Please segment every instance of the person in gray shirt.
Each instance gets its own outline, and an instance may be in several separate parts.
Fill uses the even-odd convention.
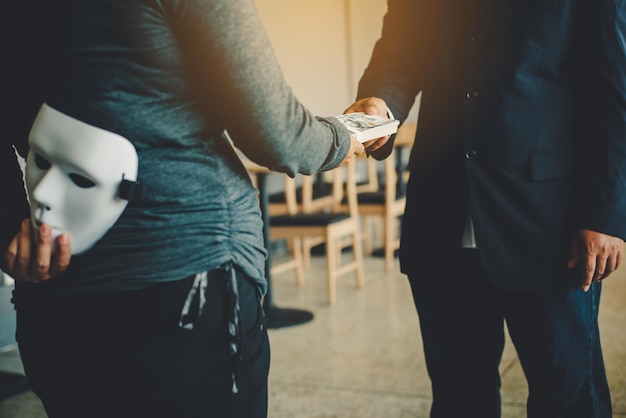
[[[334,117],[315,117],[298,101],[284,79],[252,0],[94,0],[49,2],[38,0],[9,6],[12,18],[3,41],[8,73],[3,79],[0,167],[1,172],[0,241],[4,253],[2,269],[17,280],[13,300],[17,313],[17,339],[27,377],[50,417],[173,416],[266,417],[269,348],[260,301],[267,287],[264,271],[265,250],[257,192],[230,141],[253,161],[278,172],[311,174],[335,168],[365,150]],[[43,176],[56,167],[54,159],[28,144],[29,134],[41,107],[52,109],[62,119],[130,141],[135,150],[138,163],[136,179],[121,179],[119,197],[129,202],[113,225],[86,250],[72,254],[72,234],[32,220],[14,151],[27,158],[27,168]],[[68,184],[89,188],[70,172]]]

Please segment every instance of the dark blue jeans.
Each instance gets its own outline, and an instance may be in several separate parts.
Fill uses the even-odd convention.
[[[498,418],[501,413],[499,365],[505,343],[504,324],[505,320],[529,385],[528,418],[610,418],[612,413],[608,384],[606,379],[597,323],[601,284],[594,284],[587,293],[577,289],[540,293],[517,293],[500,290],[487,280],[475,250],[462,250],[460,267],[449,277],[409,277],[420,322],[428,372],[432,383],[433,399],[431,418]]]
[[[209,417],[232,418],[263,418],[267,416],[267,382],[270,354],[264,316],[256,284],[239,271],[235,272],[240,309],[238,317],[241,331],[236,342],[241,348],[234,358],[229,347],[233,340],[228,328],[233,293],[227,288],[233,277],[228,269],[209,271],[204,308],[200,314],[190,319],[195,325],[192,330],[179,327],[182,309],[195,277],[169,282],[156,284],[141,290],[105,295],[90,296],[17,309],[17,338],[28,380],[33,390],[41,399],[50,418],[118,417],[123,418],[199,418]],[[237,382],[237,393],[233,393],[233,371]]]

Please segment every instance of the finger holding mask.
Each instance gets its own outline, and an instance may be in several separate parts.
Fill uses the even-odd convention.
[[[35,283],[52,278],[68,268],[71,257],[71,240],[68,233],[63,233],[54,240],[54,252],[52,251],[53,245],[51,226],[43,224],[34,230],[31,219],[26,219],[22,222],[20,230],[10,243],[4,258],[7,273],[13,278],[22,281]]]

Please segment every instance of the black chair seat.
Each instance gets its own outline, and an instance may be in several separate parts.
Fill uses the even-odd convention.
[[[376,192],[362,192],[357,195],[357,200],[359,205],[372,205],[374,204],[379,205],[383,205],[385,202],[385,191],[378,191]],[[405,197],[405,193],[396,193],[396,200],[400,200]],[[347,200],[343,199],[341,204],[347,204]]]
[[[313,187],[313,191],[312,196],[313,200],[318,199],[325,197],[331,196],[332,192],[331,188],[326,187],[322,188],[317,187]],[[286,202],[286,197],[284,192],[279,192],[277,193],[271,194],[268,198],[269,203],[273,203],[278,204]],[[299,186],[296,190],[296,198],[297,202],[302,202],[302,188]]]
[[[325,226],[342,221],[351,217],[346,213],[312,213],[310,214],[282,215],[272,216],[270,219],[270,226]]]
[[[359,204],[384,204],[385,200],[385,191],[380,191],[376,192],[366,192],[357,194],[357,199]],[[396,193],[396,200],[399,200],[405,197],[404,193]]]

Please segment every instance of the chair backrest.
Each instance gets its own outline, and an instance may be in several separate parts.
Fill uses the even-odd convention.
[[[285,175],[284,189],[282,191],[273,193],[269,198],[269,212],[271,215],[292,214],[296,212],[309,213],[332,210],[334,202],[337,200],[333,186],[334,177],[331,172],[323,172],[311,176],[297,175],[294,179]],[[286,200],[289,195],[290,203]],[[289,190],[289,194],[284,192]]]
[[[365,163],[365,181],[357,181],[357,193],[368,192],[376,192],[380,187],[378,175],[378,168],[376,162],[373,158],[366,158],[366,155],[364,155],[360,158],[358,158],[357,163]]]
[[[285,175],[285,200],[287,204],[287,210],[289,214],[306,213],[313,213],[321,211],[338,212],[346,212],[346,206],[342,205],[342,201],[347,200],[347,211],[354,216],[358,216],[358,208],[356,178],[356,162],[352,158],[348,163],[326,173],[330,176],[330,185],[331,189],[329,194],[316,198],[314,189],[315,185],[315,181],[314,176],[301,175],[301,192],[302,204],[298,205],[297,186],[297,180]]]
[[[348,204],[348,210],[351,216],[351,217],[358,218],[359,216],[358,203],[357,193],[356,174],[356,159],[352,158],[346,165],[346,173],[345,189],[346,197]],[[343,196],[338,196],[339,200],[336,202],[338,211],[341,206],[341,201],[343,200]]]
[[[408,123],[401,126],[396,136],[393,149],[388,157],[383,162],[363,156],[359,160],[365,159],[367,166],[367,182],[363,185],[357,187],[357,193],[364,195],[372,195],[376,193],[380,194],[384,192],[385,201],[389,204],[404,197],[407,177],[406,173],[405,152],[413,146],[414,137],[417,127],[415,123]],[[378,170],[382,165],[382,182],[379,183]],[[385,187],[392,184],[395,187]],[[376,188],[371,187],[375,184]]]
[[[312,213],[322,211],[337,211],[339,202],[341,201],[343,195],[342,188],[342,181],[341,176],[337,173],[341,169],[337,169],[332,171],[311,176],[302,176],[302,213]]]
[[[362,204],[381,204],[385,203],[389,204],[402,197],[404,193],[404,182],[398,182],[403,179],[399,177],[398,172],[403,168],[397,165],[397,152],[395,146],[389,156],[382,161],[376,160],[370,157],[359,157],[360,161],[364,159],[367,165],[367,176],[368,180],[374,176],[377,180],[374,182],[368,182],[368,184],[376,184],[377,188],[374,189],[370,187],[364,188],[357,188],[358,201]],[[379,169],[382,175],[379,182]]]

